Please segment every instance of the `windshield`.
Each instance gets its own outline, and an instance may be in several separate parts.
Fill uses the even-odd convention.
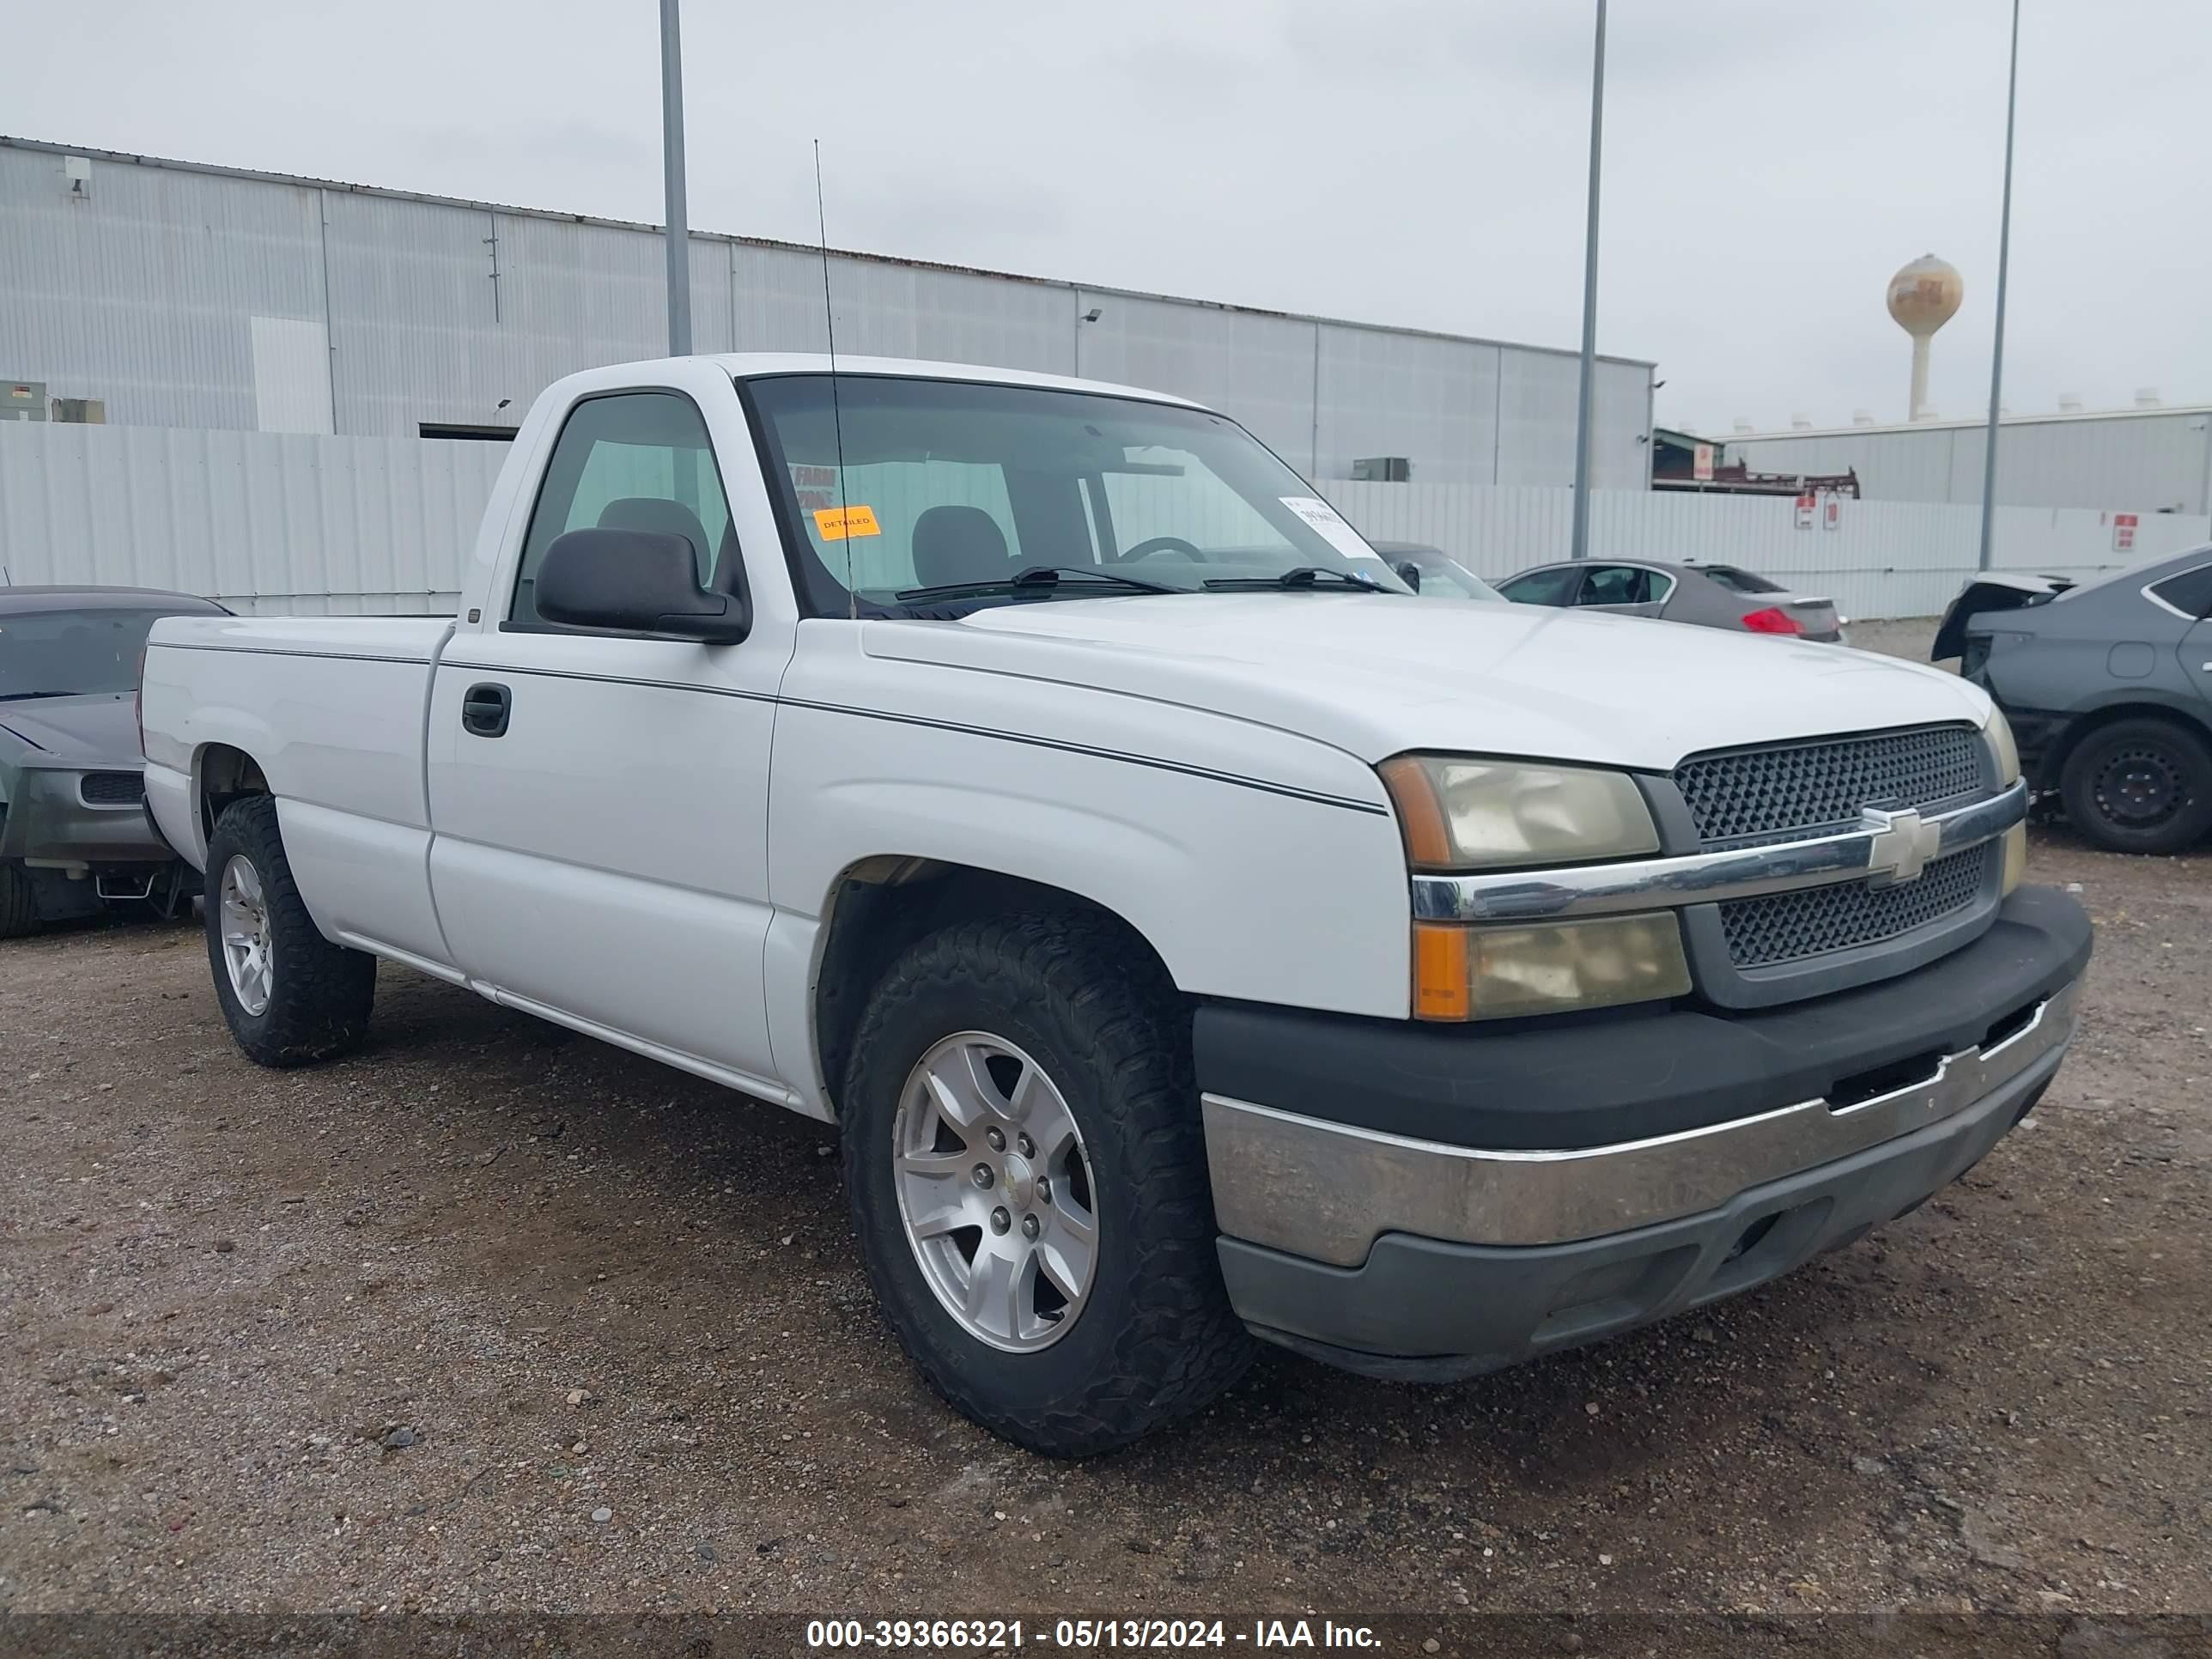
[[[887,376],[838,375],[835,407],[826,374],[750,380],[744,387],[758,411],[769,471],[800,538],[799,580],[817,615],[846,615],[854,593],[870,610],[895,611],[992,583],[1009,586],[995,602],[1141,593],[1149,586],[1179,593],[1294,579],[1316,592],[1408,590],[1374,550],[1296,474],[1231,421],[1202,410],[1083,392]],[[1052,568],[1058,579],[1012,585],[1015,576]]]
[[[166,610],[134,610],[102,607],[0,615],[0,701],[41,696],[131,693],[138,684],[139,658],[154,621],[179,612]]]

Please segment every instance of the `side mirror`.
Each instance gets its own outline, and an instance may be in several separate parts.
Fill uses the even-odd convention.
[[[743,599],[706,591],[698,584],[695,551],[685,536],[640,530],[601,527],[575,530],[562,535],[549,547],[536,579],[533,599],[539,617],[559,624],[689,639],[718,644],[741,641],[749,631],[750,617]]]
[[[1421,589],[1421,574],[1419,566],[1411,559],[1395,563],[1393,568],[1401,579],[1417,594]]]

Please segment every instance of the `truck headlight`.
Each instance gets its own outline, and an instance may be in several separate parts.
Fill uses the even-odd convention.
[[[1991,750],[2000,789],[2008,787],[2021,778],[2021,769],[2015,741],[2008,720],[2002,710],[1993,706],[1990,718],[1984,728],[1984,736]]]
[[[1656,853],[1661,846],[1650,813],[1633,781],[1625,773],[1527,763],[1410,755],[1384,762],[1378,769],[1398,814],[1411,867],[1432,872],[1586,861]]]
[[[1454,1021],[1499,1018],[1598,1008],[1684,995],[1692,988],[1676,914],[1664,911],[1532,926],[1477,926],[1418,922],[1414,931],[1414,1014],[1421,1019]]]

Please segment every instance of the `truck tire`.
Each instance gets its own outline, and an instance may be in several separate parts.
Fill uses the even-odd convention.
[[[356,1046],[366,1033],[374,1000],[376,958],[335,944],[322,936],[304,906],[283,851],[275,799],[261,794],[236,801],[223,811],[209,841],[204,915],[208,950],[218,1000],[234,1037],[248,1058],[265,1066],[288,1067],[332,1058]]]
[[[1185,1012],[1163,974],[1105,921],[1057,913],[962,922],[919,941],[892,965],[866,1004],[841,1101],[843,1160],[855,1227],[880,1306],[915,1364],[948,1401],[981,1425],[1037,1453],[1076,1458],[1109,1450],[1205,1406],[1243,1373],[1255,1345],[1229,1306],[1218,1266],[1215,1225]]]
[[[2073,747],[2062,769],[2061,794],[2069,820],[2089,839],[2107,850],[2148,854],[2171,854],[2191,846],[2212,831],[2212,751],[2197,734],[2177,722],[2150,715],[2120,719],[2093,731]]]
[[[21,937],[33,931],[39,921],[34,887],[25,869],[18,862],[0,860],[0,939]]]

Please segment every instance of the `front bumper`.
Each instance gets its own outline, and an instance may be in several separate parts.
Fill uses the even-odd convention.
[[[1442,1049],[1401,1026],[1395,1066],[1381,1039],[1306,1079],[1340,1090],[1331,1109],[1311,1086],[1282,1105],[1224,1091],[1241,1045],[1201,1012],[1197,1053],[1224,1270],[1234,1306],[1258,1334],[1360,1370],[1409,1376],[1462,1376],[1630,1328],[1767,1279],[1909,1209],[1979,1159],[2047,1087],[2072,1036],[2089,927],[2077,904],[2048,890],[2026,890],[2008,901],[1988,934],[1949,958],[1898,980],[1785,1009],[1724,1018],[1689,1011],[1583,1024],[1565,1032],[1535,1029]],[[1529,1098],[1490,1102],[1495,1085],[1516,1079]],[[1463,1062],[1442,1077],[1436,1062],[1449,1054]]]

